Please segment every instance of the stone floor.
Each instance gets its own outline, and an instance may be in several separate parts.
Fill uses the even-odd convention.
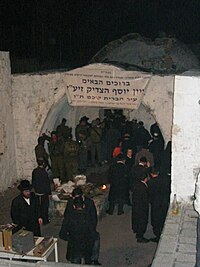
[[[181,207],[178,215],[172,215],[170,208],[168,214],[166,221],[163,233],[160,240],[152,266],[153,267],[194,267],[195,263],[196,247],[196,234],[197,214],[194,210],[192,204],[186,204]]]
[[[101,240],[101,245],[100,256],[99,260],[102,264],[102,266],[111,267],[123,267],[127,266],[142,267],[147,267],[151,263],[156,250],[157,244],[150,242],[146,244],[138,244],[132,232],[131,227],[131,210],[129,206],[125,206],[125,214],[119,216],[115,214],[111,216],[109,215],[104,216],[99,222],[98,227],[98,231],[100,232]],[[12,199],[16,196],[19,192],[15,184],[14,186],[8,189],[4,194],[0,195],[0,224],[4,224],[11,222],[10,213],[10,207]],[[62,217],[56,216],[52,216],[50,224],[42,227],[42,236],[52,236],[57,237],[61,226],[62,221]],[[58,242],[58,250],[59,262],[67,263],[65,257],[66,251],[66,242],[59,239]],[[98,172],[93,176],[93,179],[91,175],[90,180],[94,180],[99,181],[102,183],[106,182],[106,175]],[[152,230],[149,225],[146,237],[152,237]],[[49,259],[50,261],[54,261],[54,256],[52,255]]]

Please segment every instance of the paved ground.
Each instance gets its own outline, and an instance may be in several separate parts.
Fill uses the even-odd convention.
[[[169,209],[167,218],[165,224],[164,230],[161,237],[152,267],[194,267],[195,263],[196,249],[196,234],[197,214],[193,208],[192,203],[188,204],[183,204],[180,209],[179,215],[173,215],[170,209]]]
[[[127,266],[142,267],[147,267],[151,262],[153,258],[156,248],[156,244],[151,242],[144,244],[138,244],[131,230],[130,223],[131,214],[131,210],[129,207],[125,207],[125,214],[118,216],[117,214],[104,216],[99,223],[98,228],[101,238],[101,243],[100,258],[99,260],[102,264],[102,266],[111,267],[123,267]],[[0,195],[0,224],[5,224],[11,221],[9,212],[10,208],[11,201],[19,192],[15,184],[14,186],[10,188],[3,194]],[[51,220],[50,224],[42,227],[42,234],[45,236],[51,236],[58,237],[58,235],[62,221],[62,217],[54,216]],[[66,242],[59,240],[58,244],[59,262],[66,262],[65,258],[66,248]],[[93,175],[93,179],[97,182],[102,183],[106,181],[105,175],[102,176],[102,172],[96,175],[99,176]],[[150,226],[147,232],[147,237],[152,237],[151,227]],[[49,260],[54,260],[53,257]]]

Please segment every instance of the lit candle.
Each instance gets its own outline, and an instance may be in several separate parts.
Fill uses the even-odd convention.
[[[107,188],[106,185],[102,185],[102,190],[105,190]]]

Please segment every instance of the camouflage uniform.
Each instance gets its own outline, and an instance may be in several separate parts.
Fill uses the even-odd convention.
[[[64,149],[64,158],[65,168],[67,175],[68,180],[71,180],[73,177],[73,175],[76,175],[78,171],[78,152],[79,148],[77,142],[71,139],[69,139],[65,142]]]
[[[64,149],[64,142],[62,137],[61,136],[54,144],[51,140],[49,143],[49,153],[51,160],[51,165],[53,176],[53,178],[60,178],[62,182],[65,180],[65,172],[63,155]]]

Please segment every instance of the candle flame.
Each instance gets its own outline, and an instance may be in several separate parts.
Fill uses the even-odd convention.
[[[102,185],[102,189],[105,190],[107,188],[106,185]]]

